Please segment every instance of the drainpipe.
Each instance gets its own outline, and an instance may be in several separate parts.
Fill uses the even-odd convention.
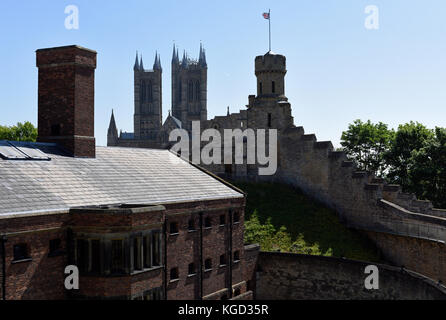
[[[167,220],[168,220],[166,216],[163,227],[163,236],[164,248],[163,252],[164,256],[163,255],[164,265],[164,300],[167,300]]]
[[[5,244],[7,241],[7,237],[4,235],[1,236],[1,240],[2,246],[1,244],[2,260],[2,291],[3,295],[2,296],[2,300],[6,300],[6,251]]]
[[[203,214],[201,211],[199,214],[200,239],[199,240],[200,244],[199,257],[200,264],[199,262],[199,287],[200,285],[199,291],[200,289],[199,299],[202,300],[203,298]]]
[[[229,257],[228,261],[229,267],[229,298],[230,300],[233,296],[232,281],[233,272],[233,268],[232,264],[233,262],[233,258],[232,254],[233,248],[232,240],[233,234],[233,211],[229,209]]]

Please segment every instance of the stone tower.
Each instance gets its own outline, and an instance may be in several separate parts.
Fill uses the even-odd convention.
[[[196,120],[201,121],[207,120],[207,65],[205,51],[200,44],[199,60],[191,60],[184,51],[181,63],[179,57],[178,50],[174,44],[172,60],[172,115],[181,121],[183,126],[187,130],[191,131],[191,122]]]
[[[162,125],[162,69],[159,55],[156,53],[155,59],[152,70],[144,70],[142,55],[140,58],[137,52],[134,67],[134,131],[135,139],[156,140]]]
[[[291,107],[285,94],[286,57],[269,51],[264,55],[255,57],[255,74],[257,78],[257,96],[253,95],[249,96],[248,114],[248,127],[255,128],[274,128],[280,130],[288,127],[293,124],[293,119],[291,115]]]

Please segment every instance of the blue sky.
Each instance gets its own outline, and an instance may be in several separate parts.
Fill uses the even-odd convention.
[[[246,107],[248,94],[255,94],[254,57],[268,51],[268,23],[260,15],[270,7],[271,13],[273,51],[287,56],[286,94],[292,105],[295,125],[304,126],[306,133],[316,133],[318,140],[332,140],[337,147],[341,133],[355,119],[382,121],[393,127],[411,120],[418,121],[430,127],[446,126],[446,23],[444,18],[446,0],[322,0],[278,1],[249,0],[237,1],[142,1],[56,0],[23,1],[1,0],[0,5],[0,89],[0,125],[12,125],[19,121],[30,121],[37,125],[37,70],[35,66],[35,50],[39,48],[76,44],[96,50],[98,54],[98,66],[96,71],[95,134],[99,145],[106,145],[106,133],[112,108],[114,109],[118,128],[124,131],[133,131],[133,64],[136,49],[142,53],[146,67],[152,66],[156,49],[160,53],[163,70],[163,107],[164,119],[170,107],[170,64],[173,40],[181,50],[186,49],[191,57],[198,57],[200,39],[207,51],[208,73],[208,116],[225,115],[227,105],[233,113]],[[378,30],[368,30],[363,26],[367,15],[363,12],[367,5],[378,5],[380,18]],[[64,11],[67,5],[76,5],[79,9],[79,30],[66,30],[64,24],[66,15]]]

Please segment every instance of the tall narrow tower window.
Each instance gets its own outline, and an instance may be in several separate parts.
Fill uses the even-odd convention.
[[[259,84],[259,94],[262,95],[263,93],[263,85],[261,81]]]
[[[193,82],[191,81],[189,81],[188,88],[188,100],[190,103],[193,99]]]
[[[183,101],[182,100],[182,81],[180,78],[179,82],[178,97],[179,102]]]
[[[200,101],[200,82],[198,81],[196,81],[195,88],[195,99],[196,101]]]
[[[275,93],[275,81],[272,81],[272,93]]]
[[[272,126],[272,117],[271,113],[268,113],[268,119],[267,117],[268,127],[271,128]]]
[[[148,89],[148,102],[152,102],[153,100],[152,82],[150,81],[149,80]]]
[[[141,89],[141,102],[145,102],[146,96],[146,82],[143,80],[141,83],[140,87]]]

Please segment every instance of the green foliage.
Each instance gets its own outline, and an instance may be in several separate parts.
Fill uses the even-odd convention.
[[[358,120],[349,125],[348,131],[343,132],[341,144],[349,157],[355,160],[358,164],[359,169],[373,171],[376,175],[387,179],[389,183],[400,184],[404,191],[414,193],[420,199],[430,199],[436,207],[446,208],[446,169],[445,128],[438,128],[431,130],[417,122],[411,122],[399,126],[396,132],[387,129],[387,125],[380,123],[374,124],[369,121],[365,123]]]
[[[370,241],[356,231],[347,228],[341,224],[335,212],[312,200],[303,195],[299,190],[280,184],[235,183],[238,187],[248,193],[245,217],[245,242],[250,243],[259,243],[263,251],[278,251],[317,255],[336,256],[368,261],[381,261],[376,247]]]
[[[391,145],[390,149],[384,156],[389,167],[389,171],[387,178],[394,183],[401,184],[406,191],[416,192],[415,181],[412,180],[410,172],[416,161],[414,154],[419,151],[430,143],[434,137],[434,132],[419,123],[410,122],[399,126]],[[417,194],[421,194],[422,190],[418,190]]]
[[[8,126],[0,126],[0,140],[21,141],[28,141],[35,142],[37,138],[37,128],[34,127],[32,123],[28,122],[23,123],[23,125],[20,121],[17,125],[8,127]]]
[[[373,172],[378,176],[383,176],[386,169],[386,164],[383,158],[385,154],[389,149],[394,136],[394,130],[389,130],[387,125],[381,122],[374,124],[370,122],[370,120],[364,123],[359,119],[350,124],[348,130],[343,132],[341,138],[341,144],[349,157],[354,160],[355,160],[358,165],[358,169]]]

